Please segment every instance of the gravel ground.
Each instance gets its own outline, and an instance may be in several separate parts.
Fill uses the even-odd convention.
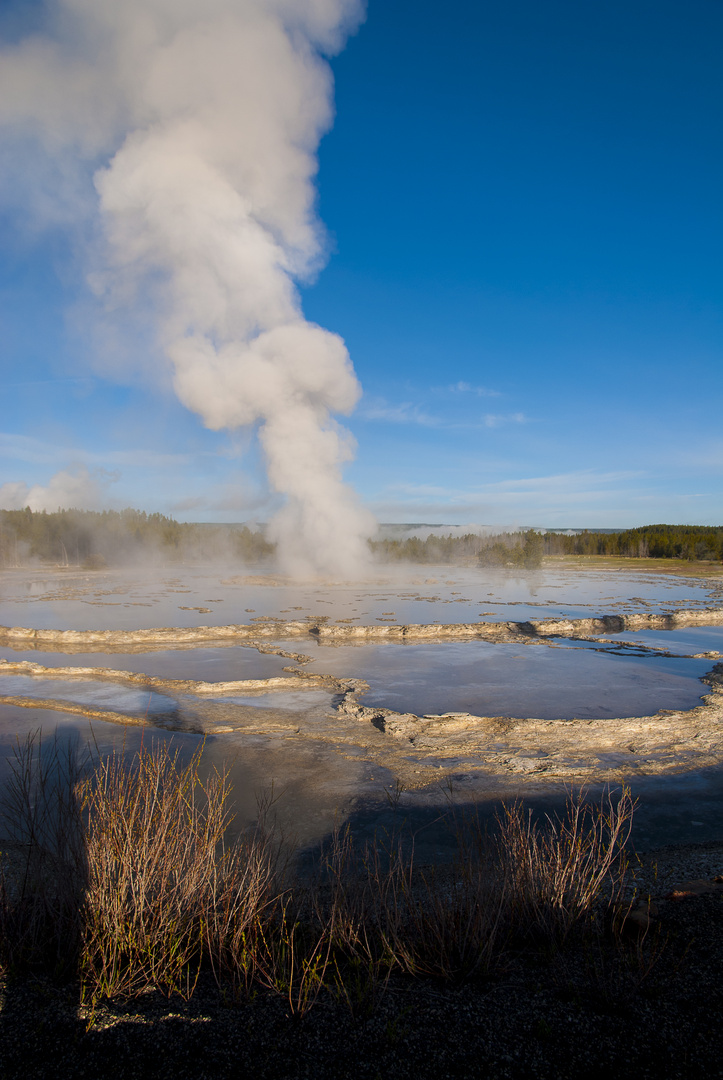
[[[4,985],[0,1022],[0,1078],[95,1077],[232,1078],[252,1076],[257,1080],[312,1077],[316,1080],[447,1077],[538,1078],[549,1080],[605,1077],[665,1080],[723,1076],[723,885],[712,880],[723,872],[723,842],[661,849],[643,857],[636,872],[641,890],[650,890],[655,914],[642,945],[634,927],[624,947],[605,942],[510,954],[499,971],[484,981],[455,988],[409,981],[392,984],[373,1008],[363,998],[352,1008],[340,1002],[320,999],[304,1019],[292,1016],[284,999],[260,992],[250,1001],[225,1000],[213,985],[202,985],[189,1003],[152,993],[126,1007],[100,1008],[91,1027],[79,1012],[77,987],[58,987],[39,979]],[[708,882],[708,890],[679,888],[692,879]],[[666,900],[672,890],[693,894]]]

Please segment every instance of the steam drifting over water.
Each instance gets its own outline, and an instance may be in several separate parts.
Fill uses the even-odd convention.
[[[46,30],[0,53],[0,122],[38,141],[56,179],[51,199],[35,190],[28,198],[39,220],[49,216],[96,236],[91,253],[90,287],[106,305],[131,304],[152,296],[155,334],[172,368],[173,385],[180,400],[213,430],[258,424],[270,486],[287,500],[270,525],[270,538],[278,542],[282,570],[301,575],[350,576],[364,567],[374,521],[342,479],[342,465],[353,456],[353,439],[332,415],[351,413],[361,392],[342,338],[304,319],[295,285],[318,269],[323,255],[323,233],[314,211],[317,143],[332,121],[332,76],[323,55],[339,50],[364,13],[357,0],[60,0],[48,8]],[[92,175],[93,185],[82,185],[83,174]]]

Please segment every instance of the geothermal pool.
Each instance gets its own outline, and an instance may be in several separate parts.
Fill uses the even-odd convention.
[[[198,569],[150,570],[138,574],[86,572],[68,569],[49,572],[3,571],[0,589],[0,625],[64,629],[130,629],[164,626],[192,627],[237,624],[261,625],[268,620],[319,620],[336,625],[494,622],[509,619],[517,621],[545,617],[577,618],[644,611],[662,613],[704,608],[723,602],[723,583],[626,570],[581,571],[552,568],[520,574],[489,569],[424,566],[379,573],[377,580],[358,584],[295,585],[274,577],[202,571]]]
[[[0,758],[6,759],[15,738],[39,727],[103,751],[118,745],[131,752],[143,738],[173,738],[186,753],[203,741],[207,764],[230,762],[240,821],[253,819],[257,792],[274,787],[282,820],[292,822],[301,843],[314,843],[341,817],[378,822],[393,790],[395,813],[400,803],[434,815],[443,798],[488,800],[516,793],[539,799],[556,798],[565,784],[630,782],[646,792],[646,806],[666,805],[667,837],[679,827],[686,838],[719,832],[722,698],[716,664],[723,659],[723,582],[641,571],[553,567],[526,574],[444,566],[406,568],[364,583],[294,584],[277,578],[181,568],[129,573],[64,570],[4,571],[0,577],[0,728]],[[641,836],[655,838],[655,826],[642,813]],[[671,818],[664,790],[685,808]]]

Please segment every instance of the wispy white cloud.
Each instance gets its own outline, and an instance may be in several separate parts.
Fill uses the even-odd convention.
[[[363,419],[395,424],[416,425],[447,430],[458,430],[488,428],[493,429],[513,424],[521,425],[531,422],[523,412],[515,412],[504,414],[485,414],[482,418],[472,421],[447,418],[431,414],[416,404],[406,401],[394,405],[383,398],[366,399],[356,413]],[[472,391],[482,393],[483,388],[471,387]],[[489,392],[497,396],[496,392]]]
[[[94,451],[48,443],[33,437],[12,433],[0,433],[0,458],[20,461],[33,464],[57,464],[60,459],[74,463],[79,463],[96,467],[124,467],[161,468],[190,464],[194,458],[200,456],[198,451],[193,458],[190,454],[170,453],[161,453],[144,448],[137,448],[125,450]]]
[[[723,440],[717,439],[702,440],[696,444],[687,439],[682,446],[679,440],[674,441],[668,448],[656,448],[656,457],[660,460],[669,460],[673,467],[690,467],[707,471],[712,470],[719,472],[723,467]]]
[[[480,397],[499,397],[503,396],[501,392],[487,387],[474,385],[464,381],[460,381],[447,387],[451,393],[462,393],[474,395]]]
[[[453,498],[459,493],[452,489],[445,487],[432,485],[410,484],[401,483],[387,486],[386,490],[390,492],[397,493],[401,496],[409,496],[416,497],[421,496],[447,498]]]
[[[190,514],[196,517],[198,512],[215,516],[220,513],[241,514],[247,515],[271,517],[280,504],[279,498],[271,493],[252,489],[242,482],[237,482],[232,484],[219,485],[201,494],[191,495],[181,498],[170,504],[169,509],[171,513]]]
[[[14,433],[0,433],[0,458],[15,460],[36,464],[49,464],[56,463],[61,452],[58,447],[34,438]],[[66,450],[62,450],[62,456],[69,456]]]
[[[208,506],[208,500],[206,496],[191,496],[180,499],[173,503],[169,508],[172,512],[184,512],[193,511],[201,509],[206,509]]]
[[[544,491],[573,491],[578,492],[593,487],[597,488],[613,486],[648,475],[642,470],[624,470],[600,472],[590,469],[572,471],[567,473],[492,482],[479,488],[480,493],[489,492],[500,493],[507,491],[516,495]]]
[[[529,422],[522,412],[517,412],[508,414],[485,414],[483,421],[485,427],[490,428],[497,428],[511,424],[524,424]]]
[[[567,473],[501,480],[466,488],[445,487],[429,484],[400,484],[388,487],[371,506],[381,520],[406,521],[475,521],[501,525],[521,522],[541,527],[564,524],[610,524],[624,526],[633,516],[647,492],[638,483],[649,475],[642,471],[613,471],[578,470]]]
[[[399,424],[413,424],[430,427],[438,427],[442,425],[440,418],[431,415],[410,402],[405,402],[394,405],[381,398],[364,400],[357,413],[363,419]]]

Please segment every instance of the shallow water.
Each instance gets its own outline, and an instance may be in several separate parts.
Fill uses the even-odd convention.
[[[295,666],[293,660],[277,655],[260,653],[253,647],[230,645],[226,647],[163,649],[144,652],[82,653],[69,654],[37,650],[17,649],[0,646],[0,659],[11,661],[30,661],[46,667],[100,667],[146,674],[158,678],[216,682],[247,679],[262,679],[285,676],[284,667]],[[287,651],[300,651],[298,641],[278,644]]]
[[[0,679],[0,693],[9,696],[37,699],[51,699],[76,703],[92,709],[107,710],[141,718],[146,717],[151,722],[158,717],[176,713],[178,705],[174,699],[152,691],[129,688],[115,683],[107,683],[80,679],[66,680],[10,675]]]
[[[391,643],[319,649],[313,670],[359,677],[369,682],[370,690],[361,699],[365,705],[383,707],[419,715],[459,711],[482,716],[538,717],[544,719],[594,718],[650,715],[661,709],[689,709],[698,705],[705,688],[698,680],[711,668],[711,661],[663,657],[652,654],[629,656],[599,647],[586,647],[581,643],[513,645],[473,641],[414,644]]]
[[[360,700],[366,705],[422,715],[449,712],[467,712],[477,715],[572,719],[652,715],[660,709],[689,709],[695,707],[706,690],[699,678],[712,668],[710,659],[689,659],[691,653],[703,651],[700,633],[689,639],[687,631],[648,633],[644,641],[632,635],[615,635],[651,648],[638,650],[599,643],[561,639],[525,645],[494,643],[477,640],[415,643],[393,642],[332,646],[310,638],[303,650],[314,659],[304,671],[365,680],[370,687]],[[143,673],[154,677],[212,682],[285,676],[298,667],[289,658],[261,654],[249,647],[154,651],[147,653],[66,654],[0,649],[0,659],[33,661],[49,668],[64,666],[101,667]],[[39,677],[3,676],[0,680],[0,693],[69,700],[137,715],[149,711],[149,718],[170,711],[171,698],[113,684],[66,682]],[[280,692],[213,699],[265,707],[300,709],[317,699],[313,691]],[[298,648],[298,640],[275,642],[286,652]],[[653,650],[679,651],[682,656],[661,656]]]
[[[452,623],[558,617],[570,618],[638,611],[669,612],[681,607],[700,608],[720,600],[720,590],[707,582],[627,570],[578,571],[549,568],[518,574],[486,568],[428,567],[400,570],[374,581],[358,584],[292,585],[271,579],[268,585],[234,571],[209,573],[195,569],[138,573],[55,571],[4,571],[0,576],[0,625],[60,629],[132,629],[165,626],[214,626],[260,622],[269,619],[331,621],[349,624],[384,623]]]
[[[270,821],[276,821],[290,849],[314,847],[346,818],[360,841],[373,843],[380,836],[404,826],[414,830],[417,861],[452,859],[455,849],[455,825],[444,819],[445,800],[426,803],[413,792],[402,792],[398,804],[378,791],[394,792],[394,777],[384,770],[323,752],[323,748],[285,742],[283,746],[226,735],[219,737],[132,728],[41,710],[31,711],[0,704],[0,785],[9,777],[14,748],[41,726],[47,746],[56,731],[61,741],[75,747],[79,756],[95,760],[114,751],[129,755],[150,744],[169,743],[183,762],[202,749],[202,774],[207,775],[214,769],[228,769],[235,817],[232,835],[255,822],[260,801],[271,799]],[[723,774],[718,770],[634,781],[632,793],[640,798],[634,819],[633,840],[640,851],[676,842],[682,844],[720,839],[723,808]],[[545,794],[538,789],[518,792],[529,806],[541,813],[560,813],[567,793],[554,789]],[[482,819],[492,822],[502,796],[511,792],[492,788],[473,796]],[[465,806],[465,776],[449,776],[457,805]]]
[[[0,575],[0,624],[59,629],[115,629],[260,623],[272,618],[360,624],[490,622],[642,612],[655,613],[722,605],[719,585],[642,571],[584,571],[551,569],[524,575],[477,569],[422,567],[364,584],[336,586],[265,584],[231,573],[176,570],[132,575],[65,572],[6,572]],[[382,789],[393,790],[396,776],[384,755],[389,745],[418,771],[413,753],[382,733],[335,717],[331,692],[316,690],[267,692],[209,699],[131,688],[118,683],[8,675],[0,677],[0,694],[62,701],[147,718],[153,733],[46,710],[0,704],[0,759],[9,753],[14,737],[42,726],[45,731],[62,730],[63,738],[94,741],[100,753],[116,745],[132,752],[143,738],[169,738],[163,727],[170,718],[177,744],[186,755],[202,744],[198,730],[204,731],[208,766],[231,760],[234,790],[243,821],[254,817],[255,793],[274,784],[283,794],[282,820],[297,829],[301,842],[315,842],[331,828],[336,814],[377,821]],[[657,710],[693,709],[709,689],[698,680],[716,661],[691,658],[694,652],[723,652],[723,627],[704,627],[608,634],[612,644],[561,639],[514,645],[481,641],[367,642],[337,646],[310,635],[272,641],[275,648],[314,657],[304,672],[367,680],[370,690],[358,699],[364,704],[419,714],[462,712],[485,716],[594,719],[653,715]],[[296,666],[291,658],[262,653],[250,645],[75,653],[0,648],[0,659],[33,661],[48,667],[89,666],[141,672],[157,678],[215,681],[273,678]],[[684,839],[705,838],[714,827],[712,807],[723,801],[719,771],[696,783],[663,776],[638,780],[670,829],[677,819]],[[492,800],[516,783],[524,794],[526,777],[504,780],[472,769],[469,757],[435,757],[436,750],[425,758],[425,781],[409,800],[435,814],[440,800],[427,778],[432,770],[453,774],[459,792]],[[643,817],[645,839],[663,843],[652,810]],[[691,808],[702,790],[709,793],[706,813]],[[262,719],[248,721],[249,709]]]
[[[15,752],[25,739],[41,729],[47,753],[56,734],[62,746],[71,745],[81,762],[91,763],[114,751],[129,757],[142,749],[165,743],[179,753],[180,764],[187,763],[195,753],[201,751],[201,775],[206,778],[215,770],[229,773],[233,819],[230,831],[231,838],[257,820],[261,803],[269,804],[268,823],[278,827],[278,837],[289,851],[318,844],[343,819],[354,812],[366,793],[371,804],[382,788],[393,785],[393,777],[381,768],[370,771],[368,763],[329,753],[328,748],[309,741],[240,737],[233,733],[218,736],[140,727],[128,727],[42,709],[30,710],[0,703],[0,785],[9,778]]]
[[[607,635],[613,640],[676,653],[682,655],[689,655],[706,652],[719,652],[723,655],[723,626],[702,626],[658,631],[649,630],[625,632]]]

